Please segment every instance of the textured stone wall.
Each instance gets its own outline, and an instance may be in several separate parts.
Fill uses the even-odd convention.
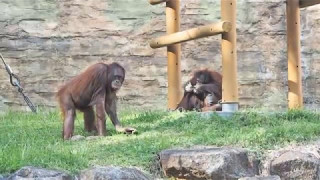
[[[61,0],[57,1],[43,0],[0,0],[0,51],[15,72],[21,79],[26,92],[35,104],[56,107],[54,95],[58,87],[66,80],[72,77],[89,65],[99,61],[110,62],[115,61],[120,63],[127,69],[127,77],[124,86],[119,95],[122,102],[134,107],[151,106],[166,108],[167,79],[166,74],[166,48],[153,50],[149,47],[148,42],[151,38],[166,34],[164,5],[150,6],[147,0]],[[286,33],[285,0],[238,0],[237,16],[238,47],[238,73],[240,102],[242,106],[264,107],[281,106],[286,108],[287,84]],[[302,47],[304,103],[309,107],[318,107],[320,98],[320,92],[316,90],[320,83],[319,77],[320,59],[320,5],[301,10],[302,34],[301,43]],[[182,44],[182,62],[183,82],[187,79],[190,72],[194,69],[202,67],[209,67],[216,70],[221,71],[220,36],[215,36],[188,42]],[[219,21],[220,17],[220,0],[181,0],[181,30]],[[0,112],[10,107],[17,109],[26,109],[24,101],[14,88],[10,85],[7,74],[1,64],[0,73]]]

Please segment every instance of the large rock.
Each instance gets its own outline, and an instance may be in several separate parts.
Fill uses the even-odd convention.
[[[272,160],[270,167],[270,174],[274,175],[278,175],[283,179],[294,179],[309,180],[320,179],[320,160],[313,154],[309,153],[305,153],[298,151],[286,151],[278,157]]]
[[[109,166],[107,167],[96,167],[94,168],[81,171],[79,176],[80,180],[151,180],[150,177],[149,177],[142,172],[136,169],[132,168],[114,167]]]
[[[72,180],[74,179],[73,176],[66,174],[65,172],[53,170],[43,169],[45,168],[40,168],[28,166],[22,168],[13,174],[9,176],[7,180],[50,180]]]
[[[249,159],[247,150],[236,148],[229,148],[207,147],[195,147],[197,148],[185,149],[179,149],[165,150],[160,153],[160,162],[165,175],[171,177],[190,179],[211,179],[215,180],[226,179],[237,179],[243,177],[253,176],[258,173],[258,163],[254,160]]]

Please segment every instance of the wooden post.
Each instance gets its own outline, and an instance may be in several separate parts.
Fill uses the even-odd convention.
[[[222,34],[222,45],[221,43],[222,51],[221,49],[222,55],[222,74],[223,78],[222,87],[222,103],[233,103],[238,104],[238,94],[237,71],[237,60],[236,37],[236,0],[221,0],[221,17],[222,21],[226,21],[231,22],[232,26],[231,31]]]
[[[318,4],[320,4],[320,0],[300,0],[299,4],[301,5],[298,7],[302,8]]]
[[[300,47],[300,17],[299,0],[288,0],[286,8],[287,14],[287,38],[288,72],[288,105],[289,109],[298,108],[302,108],[303,104],[302,88],[301,71]]]
[[[181,67],[180,62],[181,48],[180,44],[174,44],[176,45],[171,45],[167,46],[167,52],[168,62],[167,66],[168,80],[168,109],[171,110],[175,109],[180,100],[182,96],[181,87]],[[166,3],[166,20],[167,34],[170,34],[178,32],[180,27],[180,0],[171,0],[167,2]]]
[[[206,37],[215,35],[230,31],[231,27],[231,23],[229,22],[220,22],[214,24],[203,26],[199,26],[201,27],[194,28],[180,32],[170,34],[154,39],[150,42],[150,46],[153,48],[158,48],[174,44],[188,41],[204,37]]]

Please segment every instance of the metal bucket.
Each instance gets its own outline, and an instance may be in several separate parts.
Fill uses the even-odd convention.
[[[234,112],[238,111],[239,107],[239,103],[237,102],[221,102],[222,106],[222,112]]]

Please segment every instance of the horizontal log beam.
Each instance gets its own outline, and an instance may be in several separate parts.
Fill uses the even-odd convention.
[[[302,8],[318,4],[320,4],[320,0],[300,0],[299,3],[300,8]]]
[[[219,34],[230,31],[232,26],[230,22],[223,21],[221,22],[209,25],[197,27],[198,28],[194,28],[180,32],[175,33],[159,37],[152,40],[151,39],[150,46],[152,48],[158,48],[174,44],[188,41],[200,38]]]
[[[160,4],[161,3],[169,1],[170,0],[149,0],[149,3],[152,5]]]

